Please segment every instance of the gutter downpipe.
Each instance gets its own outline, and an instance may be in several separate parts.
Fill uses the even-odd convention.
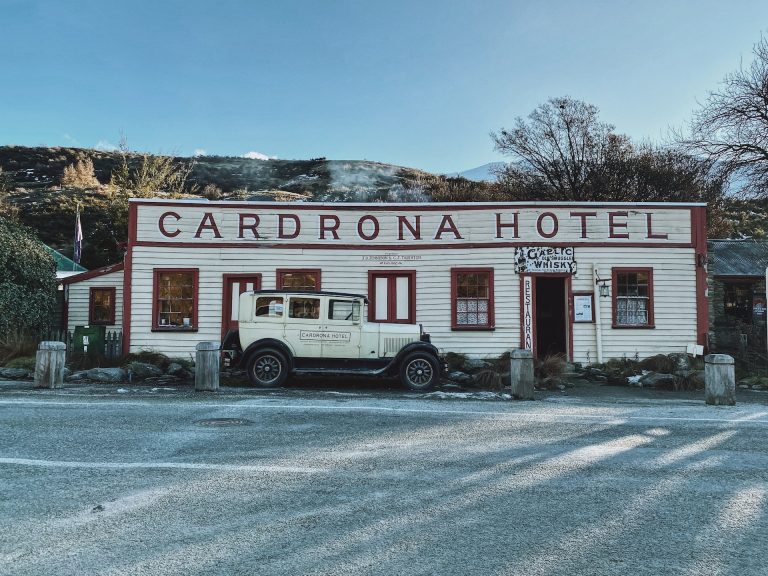
[[[596,340],[597,362],[602,365],[603,362],[602,332],[601,309],[601,297],[599,291],[599,272],[597,266],[593,266],[593,279],[596,293],[594,298],[595,306],[595,326]],[[766,270],[766,276],[768,279],[768,267]]]

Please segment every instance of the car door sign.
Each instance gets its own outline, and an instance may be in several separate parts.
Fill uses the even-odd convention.
[[[348,343],[351,339],[351,332],[329,331],[307,330],[301,330],[299,336],[300,340],[308,341],[335,342]]]

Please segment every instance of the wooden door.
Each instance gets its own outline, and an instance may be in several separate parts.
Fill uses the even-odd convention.
[[[223,278],[223,295],[222,339],[229,330],[238,328],[239,300],[241,294],[248,291],[261,289],[261,274],[225,274]]]
[[[376,322],[401,323],[416,323],[416,310],[415,271],[380,272],[376,271],[369,271],[369,320]]]

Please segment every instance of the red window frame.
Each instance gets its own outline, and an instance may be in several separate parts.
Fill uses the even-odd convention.
[[[115,325],[116,301],[116,287],[97,286],[89,287],[89,325]],[[94,293],[97,291],[103,291],[110,292],[111,306],[108,319],[107,321],[102,320],[100,321],[95,319],[95,302]]]
[[[619,267],[617,268],[612,268],[612,288],[611,292],[612,300],[612,327],[619,329],[650,329],[655,328],[654,307],[654,293],[653,268],[647,267]],[[647,324],[620,324],[617,322],[618,310],[618,278],[620,274],[629,274],[632,273],[644,273],[648,275],[648,320]]]
[[[152,308],[153,312],[152,321],[152,331],[174,331],[193,332],[198,330],[199,285],[199,268],[157,268],[153,270],[153,301]],[[158,324],[159,304],[159,279],[160,275],[166,273],[187,273],[192,274],[193,284],[193,302],[190,323],[190,327],[178,326],[167,326]]]
[[[284,282],[286,274],[303,274],[314,275],[315,279],[315,291],[321,291],[321,269],[298,268],[300,269],[276,269],[276,289],[284,289]]]
[[[410,270],[384,271],[377,270],[368,270],[368,296],[369,300],[368,313],[368,318],[370,322],[380,322],[393,323],[412,324],[416,324],[416,270]],[[379,320],[375,319],[376,302],[375,283],[376,278],[382,277],[386,277],[390,279],[404,276],[409,278],[409,310],[407,319],[396,319],[396,283],[388,279],[388,308],[387,319]]]
[[[451,330],[495,330],[494,283],[494,268],[483,267],[485,268],[451,268]],[[458,312],[458,276],[462,274],[488,274],[488,324],[459,324],[457,320]]]

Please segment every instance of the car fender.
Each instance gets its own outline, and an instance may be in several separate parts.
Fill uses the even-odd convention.
[[[286,344],[279,340],[271,338],[264,338],[251,343],[243,353],[243,365],[247,364],[249,357],[255,352],[261,349],[268,348],[273,348],[283,353],[289,365],[289,369],[293,371],[294,365],[294,356],[292,352]]]

